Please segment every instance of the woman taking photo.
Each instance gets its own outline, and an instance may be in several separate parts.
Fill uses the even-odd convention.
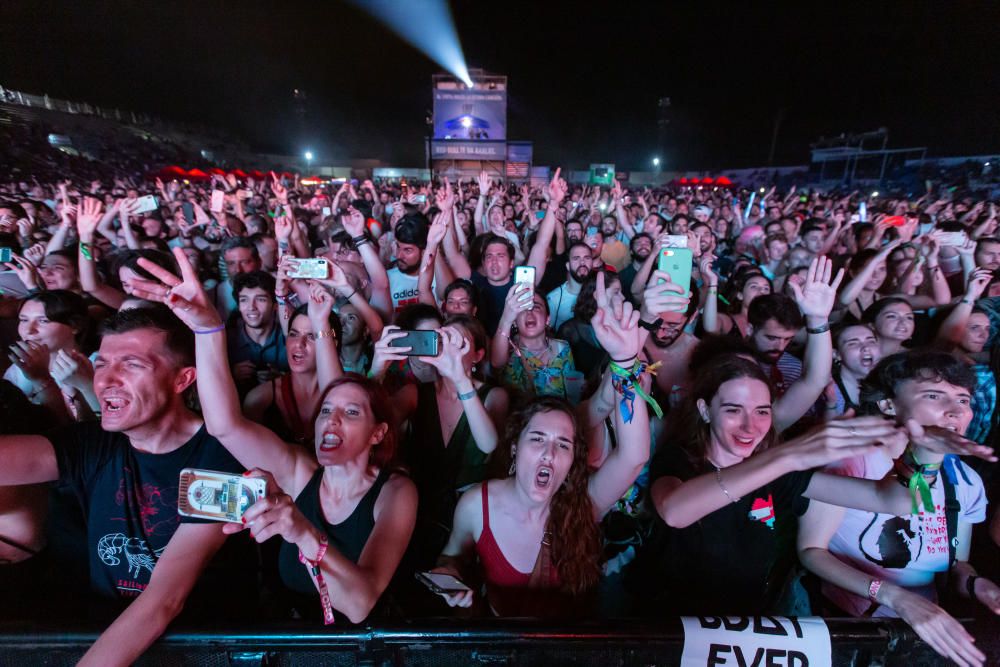
[[[498,432],[507,417],[508,399],[505,389],[484,383],[479,372],[486,352],[487,335],[480,321],[464,316],[449,317],[439,329],[440,347],[438,356],[422,356],[417,359],[432,367],[435,373],[434,382],[408,383],[392,394],[392,403],[399,422],[408,422],[407,434],[403,439],[400,460],[406,464],[419,491],[418,531],[411,549],[416,566],[426,569],[431,566],[447,541],[458,497],[466,488],[485,479],[488,459],[497,446]],[[391,342],[404,336],[405,332],[390,326],[378,344],[378,358],[386,362],[406,359],[409,348],[392,346]]]
[[[592,321],[598,340],[616,362],[608,372],[616,372],[621,407],[613,412],[618,446],[595,472],[588,468],[585,440],[572,408],[566,402],[550,397],[539,398],[510,417],[500,448],[512,458],[508,477],[473,487],[462,496],[456,509],[453,529],[436,570],[471,583],[477,574],[485,581],[486,600],[495,615],[553,616],[586,613],[588,607],[580,601],[595,588],[600,574],[601,534],[597,523],[637,478],[649,455],[649,420],[646,404],[635,386],[644,369],[636,357],[647,333],[638,327],[639,313],[624,303],[618,316],[601,308]],[[449,605],[467,607],[473,603],[473,591],[446,596]],[[605,299],[603,277],[598,281],[598,290]]]
[[[546,300],[528,285],[515,283],[508,292],[504,308],[491,348],[491,364],[505,386],[530,395],[566,397],[565,374],[575,372],[574,358],[568,342],[548,337],[549,312]]]
[[[397,437],[391,425],[387,400],[379,385],[354,375],[335,380],[325,391],[315,426],[314,451],[281,441],[273,432],[241,416],[236,388],[226,362],[226,339],[223,324],[181,251],[174,249],[184,280],[147,261],[142,265],[160,281],[135,287],[147,299],[162,301],[195,332],[199,388],[208,430],[247,468],[268,481],[266,498],[257,502],[244,514],[244,525],[227,525],[228,533],[248,528],[258,543],[280,534],[279,574],[286,588],[285,596],[300,614],[310,615],[322,611],[325,624],[333,623],[335,612],[358,624],[368,617],[392,578],[413,530],[417,497],[413,483],[390,468]],[[309,313],[317,348],[318,369],[326,368],[325,357],[337,355],[328,322],[329,310],[319,298],[312,298]],[[331,378],[319,377],[324,386]]]

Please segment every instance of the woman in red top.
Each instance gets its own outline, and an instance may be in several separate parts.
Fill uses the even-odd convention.
[[[569,403],[553,398],[540,398],[511,416],[499,450],[510,452],[512,462],[510,476],[474,486],[461,497],[455,513],[453,530],[441,557],[439,571],[471,582],[473,554],[477,555],[489,604],[496,615],[557,615],[572,608],[576,613],[587,611],[576,600],[596,586],[600,573],[601,537],[598,522],[634,481],[649,457],[649,418],[643,397],[618,393],[614,399],[623,399],[614,411],[618,446],[597,470],[589,470],[584,434]],[[598,340],[619,367],[632,370],[647,333],[638,327],[638,314],[627,302],[616,311],[608,300],[602,275],[597,290],[599,308],[592,321]],[[444,596],[451,606],[470,607],[474,595],[472,591]]]

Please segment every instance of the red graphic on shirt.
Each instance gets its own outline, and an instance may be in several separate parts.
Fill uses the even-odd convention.
[[[774,508],[772,495],[770,493],[766,500],[759,498],[755,498],[752,503],[751,510],[748,514],[749,518],[759,521],[765,524],[773,530],[775,518]]]
[[[162,490],[157,486],[150,484],[140,484],[136,483],[133,487],[131,498],[138,501],[137,508],[143,531],[145,535],[171,535],[179,521],[176,506],[170,503]],[[128,507],[133,507],[126,495],[126,480],[124,476],[115,497],[116,505]],[[130,471],[126,468],[126,476],[131,478]],[[125,521],[129,520],[126,516],[121,519],[111,519]],[[168,489],[167,493],[173,491]]]

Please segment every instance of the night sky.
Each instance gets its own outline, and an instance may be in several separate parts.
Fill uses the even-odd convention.
[[[614,162],[622,169],[648,168],[653,155],[663,155],[665,169],[766,165],[775,116],[783,113],[775,164],[806,163],[809,143],[821,136],[888,127],[891,147],[927,145],[932,155],[976,154],[1000,150],[1000,5],[993,3],[845,3],[819,10],[816,3],[540,2],[489,3],[455,0],[451,3],[468,65],[509,76],[508,138],[535,141],[535,163],[580,167],[592,162]],[[423,166],[424,113],[431,107],[430,76],[441,69],[363,12],[344,2],[45,2],[37,0],[4,0],[0,7],[0,84],[11,88],[147,112],[231,130],[259,150],[288,153],[312,148],[323,165],[350,158],[376,157],[399,166]],[[308,138],[297,137],[290,92],[297,87],[308,92]],[[657,148],[656,99],[671,97],[671,121],[666,149]]]

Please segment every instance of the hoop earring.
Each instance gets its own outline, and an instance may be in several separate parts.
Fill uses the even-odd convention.
[[[508,472],[508,476],[514,476],[516,469],[516,447],[512,447],[511,452],[511,463]]]

